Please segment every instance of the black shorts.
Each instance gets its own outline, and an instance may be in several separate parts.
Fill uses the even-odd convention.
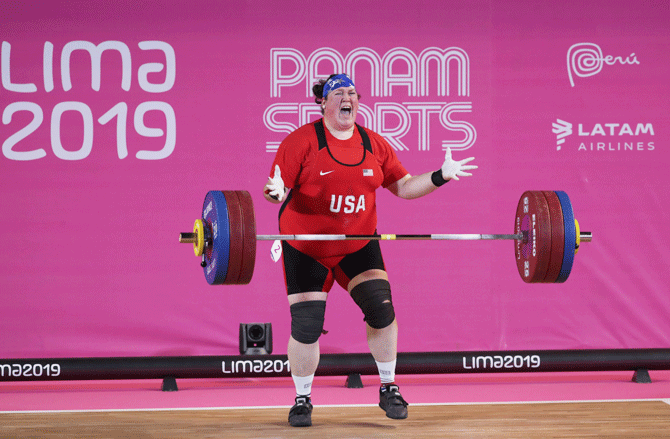
[[[328,267],[312,257],[301,252],[290,245],[286,241],[282,241],[283,262],[286,286],[288,295],[305,292],[323,291],[328,292],[336,281],[346,290],[350,280],[359,274],[371,269],[385,270],[384,264],[378,240],[372,240],[361,249],[343,257],[334,267]]]

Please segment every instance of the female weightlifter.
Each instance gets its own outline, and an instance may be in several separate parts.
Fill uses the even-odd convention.
[[[280,234],[375,234],[377,224],[375,192],[381,185],[400,198],[411,199],[427,195],[450,180],[472,175],[468,171],[478,167],[468,164],[474,157],[458,161],[453,160],[449,148],[440,170],[412,177],[400,162],[389,143],[380,135],[355,123],[360,97],[352,80],[345,74],[334,74],[312,86],[316,103],[320,104],[323,118],[299,128],[284,139],[277,152],[264,193],[268,201],[282,204],[279,215]],[[381,381],[379,404],[389,418],[403,419],[408,417],[407,404],[395,383],[398,326],[396,321],[389,283],[378,241],[342,240],[338,241],[282,241],[283,266],[291,316],[291,332],[287,353],[296,390],[295,404],[289,411],[289,423],[293,426],[311,426],[311,387],[320,356],[318,338],[322,335],[327,295],[336,280],[346,290],[363,312],[369,348],[377,364]]]

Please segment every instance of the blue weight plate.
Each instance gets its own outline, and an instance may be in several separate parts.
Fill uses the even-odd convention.
[[[576,243],[576,231],[574,218],[574,214],[570,200],[567,194],[562,191],[555,191],[560,201],[562,209],[563,215],[564,231],[565,243],[563,255],[563,260],[560,272],[556,282],[559,283],[565,282],[569,276],[572,268],[575,254],[574,250]]]
[[[205,227],[211,229],[211,246],[207,246],[204,253],[206,266],[203,269],[207,282],[211,285],[223,284],[226,279],[230,254],[230,228],[228,214],[228,208],[224,194],[220,191],[209,191],[206,196],[203,205],[203,211],[202,216]]]

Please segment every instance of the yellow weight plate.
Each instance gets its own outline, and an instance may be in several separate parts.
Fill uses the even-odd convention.
[[[193,244],[194,248],[194,252],[196,256],[201,256],[204,252],[204,227],[202,219],[197,219],[194,224],[193,233],[196,234],[196,239]]]
[[[580,246],[580,229],[578,221],[575,218],[576,237],[576,244],[575,249],[575,253],[576,255],[578,251]]]

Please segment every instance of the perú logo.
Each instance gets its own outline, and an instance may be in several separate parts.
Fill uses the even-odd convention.
[[[587,77],[595,75],[600,72],[605,64],[612,65],[619,63],[623,65],[630,64],[640,64],[634,53],[625,58],[619,56],[603,55],[601,48],[597,45],[592,43],[578,43],[573,45],[568,49],[567,58],[567,66],[571,87],[575,86],[573,75],[580,77]]]

